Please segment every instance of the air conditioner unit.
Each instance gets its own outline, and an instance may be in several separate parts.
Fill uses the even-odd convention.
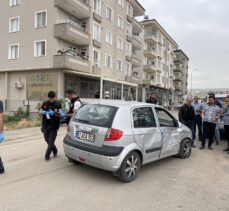
[[[20,89],[22,89],[24,86],[23,82],[19,81],[15,83],[15,88]]]

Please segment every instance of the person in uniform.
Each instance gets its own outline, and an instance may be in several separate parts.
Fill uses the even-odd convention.
[[[70,120],[73,115],[82,105],[82,103],[80,99],[77,95],[76,92],[75,92],[72,90],[67,90],[65,93],[67,98],[70,100],[70,105],[69,110],[67,114],[67,125],[69,124]]]
[[[4,141],[3,128],[3,104],[1,100],[0,102],[0,143]],[[0,158],[0,174],[3,174],[5,171],[1,157]]]
[[[146,103],[157,104],[158,104],[158,102],[156,98],[156,94],[155,93],[151,93],[150,98],[146,100]]]
[[[45,155],[45,160],[49,162],[51,153],[53,153],[54,157],[56,157],[58,151],[56,145],[55,147],[55,142],[57,134],[60,124],[61,109],[61,105],[60,103],[56,101],[56,94],[54,91],[50,91],[48,94],[48,100],[43,103],[41,107],[42,121],[42,131],[44,135],[45,140],[47,143],[47,149]]]

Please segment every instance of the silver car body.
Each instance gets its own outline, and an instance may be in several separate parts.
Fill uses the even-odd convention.
[[[123,135],[119,140],[113,141],[104,141],[108,128],[76,122],[72,120],[69,125],[69,131],[64,140],[64,150],[65,154],[68,158],[73,159],[91,166],[114,172],[118,170],[126,156],[132,151],[136,151],[140,153],[141,157],[142,165],[167,157],[178,154],[180,149],[180,144],[182,140],[192,138],[191,131],[186,126],[179,122],[165,109],[159,106],[150,104],[135,102],[102,100],[97,104],[108,106],[114,106],[118,108],[113,120],[112,127],[121,131],[123,131]],[[156,127],[134,128],[133,111],[139,108],[143,108],[152,109],[156,124]],[[167,118],[171,117],[177,125],[172,127],[160,126],[157,110],[159,109],[165,117],[168,114]],[[95,134],[95,141],[92,143],[76,138],[77,131],[84,131]]]

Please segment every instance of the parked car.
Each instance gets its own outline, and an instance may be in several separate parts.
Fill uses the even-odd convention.
[[[151,162],[171,156],[176,155],[183,159],[189,157],[191,153],[191,132],[187,127],[176,120],[167,110],[160,106],[143,103],[133,102],[104,100],[97,104],[88,104],[79,109],[77,113],[72,118],[68,129],[68,133],[64,139],[64,151],[70,162],[77,163],[82,163],[112,172],[116,176],[123,182],[129,182],[134,180],[139,174],[141,166]]]

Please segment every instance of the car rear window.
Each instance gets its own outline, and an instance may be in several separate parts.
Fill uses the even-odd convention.
[[[117,107],[104,105],[94,104],[89,104],[85,105],[81,108],[78,111],[75,115],[73,119],[73,121],[86,124],[98,126],[102,127],[111,128],[114,117],[118,109]]]

